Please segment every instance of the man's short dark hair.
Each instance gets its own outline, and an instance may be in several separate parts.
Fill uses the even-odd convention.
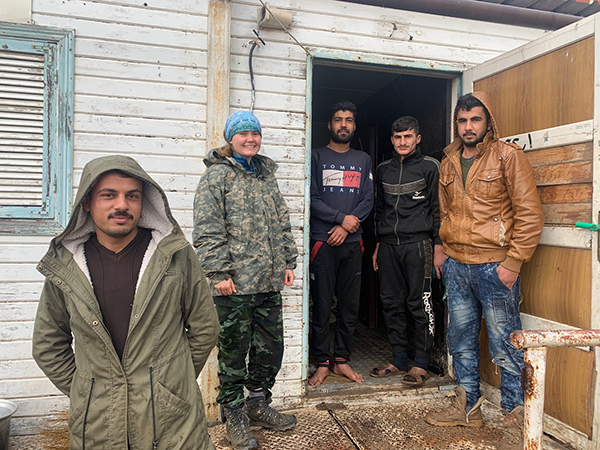
[[[394,121],[392,125],[391,132],[392,136],[397,132],[401,132],[405,131],[414,130],[416,136],[418,136],[420,132],[420,127],[418,121],[414,117],[410,116],[402,116]]]
[[[339,111],[350,111],[353,115],[356,121],[356,117],[357,109],[353,102],[347,101],[342,101],[334,104],[331,109],[330,120],[329,119],[330,123],[335,113]]]
[[[458,98],[456,107],[455,111],[463,110],[468,111],[475,107],[483,107],[486,114],[487,121],[489,123],[491,119],[490,114],[488,110],[482,102],[470,93],[468,93]]]

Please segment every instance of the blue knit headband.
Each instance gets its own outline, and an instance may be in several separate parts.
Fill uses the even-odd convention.
[[[260,122],[252,113],[245,111],[238,111],[229,116],[225,124],[224,135],[227,141],[230,142],[233,136],[238,133],[244,131],[257,131],[262,137],[262,131]]]

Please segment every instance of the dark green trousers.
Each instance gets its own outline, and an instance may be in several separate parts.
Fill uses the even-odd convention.
[[[271,398],[271,390],[281,366],[284,348],[283,340],[282,300],[280,292],[272,292],[249,295],[214,296],[221,327],[218,343],[218,372],[220,383],[217,402],[228,407],[236,407],[244,401],[244,387],[250,390],[263,390],[267,399]]]

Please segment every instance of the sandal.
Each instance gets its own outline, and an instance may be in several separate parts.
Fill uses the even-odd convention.
[[[401,381],[406,385],[417,386],[421,385],[429,378],[429,374],[427,370],[417,367],[413,366],[408,373],[405,374]]]
[[[387,363],[379,367],[371,369],[373,370],[368,374],[372,377],[377,378],[381,378],[400,375],[403,375],[407,373],[406,371],[402,371],[398,369],[390,363]]]

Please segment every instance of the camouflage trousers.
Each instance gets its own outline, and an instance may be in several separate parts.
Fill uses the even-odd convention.
[[[220,384],[217,403],[231,407],[236,407],[244,401],[244,387],[250,390],[263,390],[267,399],[271,397],[271,390],[281,366],[283,355],[283,327],[281,294],[276,292],[247,295],[218,296],[214,299],[221,327],[218,343],[218,372]]]

